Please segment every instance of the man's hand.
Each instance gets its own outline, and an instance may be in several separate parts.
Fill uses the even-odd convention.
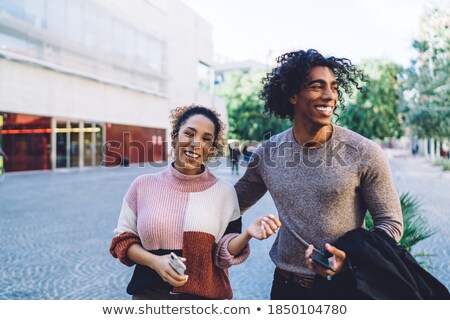
[[[344,267],[346,256],[345,252],[327,243],[325,247],[328,252],[332,254],[332,257],[329,258],[330,265],[337,271],[335,272],[325,268],[317,264],[312,261],[311,256],[313,252],[314,246],[311,244],[305,252],[305,257],[306,263],[309,269],[325,277],[328,276],[332,276],[341,271]]]

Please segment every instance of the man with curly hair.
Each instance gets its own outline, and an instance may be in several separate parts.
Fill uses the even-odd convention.
[[[399,240],[403,231],[402,214],[398,196],[394,186],[389,167],[381,149],[378,145],[354,132],[331,123],[332,116],[338,108],[345,109],[343,93],[351,95],[354,87],[361,91],[361,82],[366,82],[366,76],[347,59],[325,57],[314,49],[286,53],[277,58],[278,65],[261,81],[264,85],[259,97],[265,101],[265,112],[278,117],[291,119],[293,127],[266,140],[254,153],[245,174],[235,185],[242,213],[269,191],[276,205],[282,225],[270,253],[271,258],[276,266],[271,293],[271,299],[313,299],[315,276],[320,275],[332,281],[334,275],[349,267],[345,253],[330,244],[349,231],[363,226],[366,210],[370,211],[376,228]],[[314,248],[329,254],[330,268],[324,267],[311,259]]]

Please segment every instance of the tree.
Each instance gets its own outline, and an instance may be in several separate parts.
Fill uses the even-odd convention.
[[[359,133],[364,136],[371,139],[377,138],[382,139],[395,137],[399,137],[403,134],[402,121],[402,116],[398,109],[400,92],[398,74],[403,71],[401,67],[393,63],[379,60],[369,60],[364,62],[360,66],[368,77],[370,82],[362,88],[364,89],[357,93],[355,98],[351,100],[346,107],[346,111],[340,113],[340,121],[342,121],[343,125],[354,131]]]
[[[217,94],[226,99],[229,121],[229,138],[244,140],[250,140],[261,141],[267,139],[268,136],[284,131],[292,125],[289,120],[275,118],[263,114],[264,108],[263,101],[258,98],[258,94],[262,87],[261,80],[266,73],[262,70],[242,72],[231,72],[226,75],[226,80],[217,87]]]
[[[414,40],[413,46],[417,51],[419,56],[418,59],[412,61],[411,67],[406,70],[404,76],[406,80],[403,87],[403,101],[404,109],[407,113],[407,121],[419,138],[440,138],[450,136],[450,85],[449,80],[450,64],[450,7],[434,7],[427,10],[423,16],[421,22],[419,39]]]

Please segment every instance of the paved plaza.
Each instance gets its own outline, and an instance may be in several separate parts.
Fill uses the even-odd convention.
[[[139,175],[158,171],[162,169],[148,166],[144,168],[134,167],[71,169],[48,171],[13,173],[7,174],[5,181],[0,186],[0,257],[0,299],[131,299],[124,291],[133,271],[111,257],[108,251],[113,231],[116,225],[123,196],[133,179]],[[450,248],[448,244],[450,225],[448,217],[450,213],[450,173],[443,173],[439,168],[433,167],[422,158],[391,158],[391,164],[395,183],[400,192],[409,191],[421,200],[424,216],[437,233],[416,248],[437,255],[429,259],[430,271],[448,287],[450,286]],[[251,240],[251,256],[244,264],[230,268],[230,273],[235,299],[268,299],[274,267],[268,254],[275,237],[263,241]],[[277,212],[270,197],[268,194],[244,215],[244,227],[260,214]],[[223,166],[214,170],[217,176],[234,183],[239,177],[230,173],[231,169]]]

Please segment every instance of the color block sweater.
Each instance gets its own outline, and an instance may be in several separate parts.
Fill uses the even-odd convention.
[[[314,273],[307,268],[304,260],[305,245],[297,239],[297,234],[320,250],[324,250],[325,243],[332,243],[349,231],[363,226],[366,210],[372,215],[375,227],[381,229],[398,241],[402,234],[402,214],[399,199],[391,175],[388,163],[380,147],[375,143],[350,130],[337,126],[333,126],[333,132],[329,141],[321,147],[304,148],[295,141],[291,128],[273,137],[261,145],[254,153],[246,173],[235,185],[241,210],[245,211],[269,191],[277,208],[282,225],[270,253],[272,259],[276,266],[284,270],[308,277],[314,277]]]
[[[226,182],[216,178],[207,168],[200,175],[185,175],[170,166],[159,173],[140,176],[134,180],[124,198],[117,227],[114,231],[114,236],[109,252],[129,267],[135,263],[127,258],[126,252],[133,243],[140,243],[145,250],[157,255],[168,254],[172,251],[186,259],[187,273],[189,279],[185,285],[175,288],[164,282],[154,270],[146,266],[136,265],[132,278],[127,288],[128,294],[137,294],[148,288],[154,287],[163,288],[179,293],[188,293],[215,299],[232,299],[232,293],[227,270],[231,265],[238,264],[246,260],[249,254],[249,245],[237,256],[231,255],[227,248],[229,241],[241,232],[241,218],[236,194],[232,186]]]

